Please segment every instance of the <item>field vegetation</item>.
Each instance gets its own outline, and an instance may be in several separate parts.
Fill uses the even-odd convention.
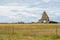
[[[0,40],[60,40],[60,24],[0,24]]]

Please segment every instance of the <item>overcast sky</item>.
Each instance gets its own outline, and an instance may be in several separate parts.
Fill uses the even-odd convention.
[[[50,19],[51,20],[60,22],[60,0],[0,0],[0,22],[20,22],[18,21],[23,22],[36,22],[41,18],[43,11],[46,11]]]

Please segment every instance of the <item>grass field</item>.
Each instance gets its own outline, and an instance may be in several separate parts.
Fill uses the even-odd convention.
[[[0,24],[0,40],[60,40],[60,24]],[[59,35],[56,35],[56,26],[57,28],[57,34]]]

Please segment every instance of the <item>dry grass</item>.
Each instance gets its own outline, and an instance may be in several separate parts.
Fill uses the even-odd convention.
[[[57,34],[60,35],[60,24],[0,24],[0,40],[57,40],[55,39],[60,40],[60,36],[57,37],[56,34],[56,26],[58,30],[57,29]]]

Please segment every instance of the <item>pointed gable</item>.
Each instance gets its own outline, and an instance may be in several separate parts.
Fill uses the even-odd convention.
[[[39,19],[39,23],[49,23],[49,18],[46,12],[47,11],[44,11],[40,20]]]
[[[42,15],[42,18],[40,19],[48,19],[49,21],[49,18],[45,10]]]

